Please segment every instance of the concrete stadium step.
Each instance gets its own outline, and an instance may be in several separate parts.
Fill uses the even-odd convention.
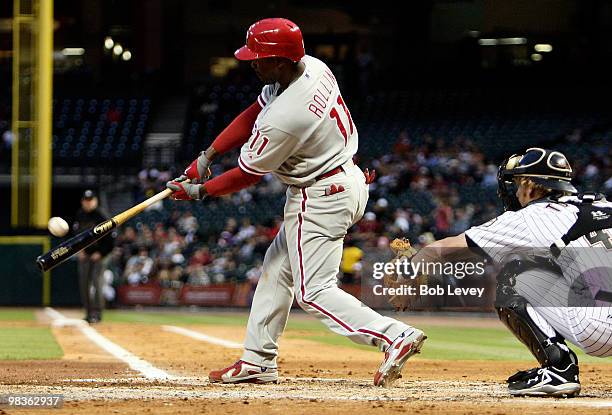
[[[182,131],[185,117],[189,101],[187,97],[183,96],[174,96],[163,100],[157,105],[149,131],[153,133],[177,133]]]
[[[158,168],[174,164],[176,151],[180,148],[182,137],[182,133],[149,133],[146,137],[144,145],[143,158],[143,166],[154,166]]]

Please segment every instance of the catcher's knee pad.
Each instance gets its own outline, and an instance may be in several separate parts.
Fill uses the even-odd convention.
[[[542,366],[564,367],[571,362],[570,352],[560,347],[560,344],[564,344],[564,340],[561,336],[549,337],[538,327],[529,315],[527,311],[528,301],[519,295],[515,295],[507,299],[503,306],[498,306],[497,310],[499,318],[520,341],[525,344],[534,356]]]

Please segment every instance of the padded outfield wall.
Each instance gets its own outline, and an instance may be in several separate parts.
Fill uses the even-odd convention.
[[[49,272],[44,273],[38,269],[35,260],[37,256],[49,250],[52,242],[50,237],[35,235],[18,235],[0,236],[0,305],[31,305],[35,306],[46,305],[80,305],[76,261],[68,261]]]

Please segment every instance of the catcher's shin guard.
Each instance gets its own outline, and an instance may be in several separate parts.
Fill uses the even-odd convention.
[[[528,302],[522,297],[517,294],[507,299],[504,306],[497,306],[497,310],[499,318],[520,341],[525,344],[537,360],[543,366],[565,367],[572,362],[569,350],[565,350],[559,346],[564,343],[564,339],[559,335],[552,337],[548,337],[535,323],[528,314],[527,309]]]

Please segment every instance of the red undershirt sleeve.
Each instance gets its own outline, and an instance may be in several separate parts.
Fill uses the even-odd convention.
[[[217,153],[222,154],[241,146],[248,140],[251,135],[253,126],[259,113],[261,112],[262,108],[258,101],[256,101],[241,113],[218,135],[212,144]]]
[[[204,185],[208,195],[215,196],[221,196],[236,192],[243,189],[251,186],[257,183],[261,180],[262,176],[253,175],[245,172],[241,168],[236,167],[212,179],[207,181]]]

